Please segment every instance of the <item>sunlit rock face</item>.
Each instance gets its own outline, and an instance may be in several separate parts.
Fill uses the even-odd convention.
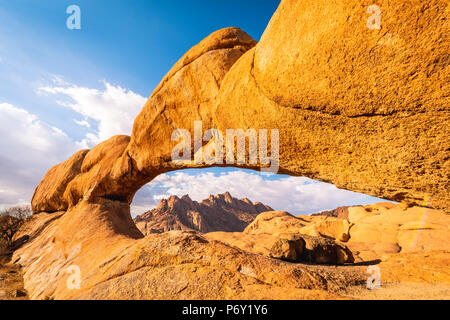
[[[381,1],[382,26],[379,31],[367,28],[364,0],[350,5],[344,1],[300,1],[288,0],[282,2],[258,44],[239,28],[229,28],[215,32],[185,54],[158,86],[135,121],[131,138],[115,137],[90,151],[86,157],[91,159],[82,171],[57,182],[57,191],[45,188],[47,177],[33,200],[35,211],[48,211],[76,205],[82,199],[101,197],[130,202],[138,189],[160,173],[182,168],[205,166],[200,164],[176,164],[171,161],[171,153],[177,142],[170,140],[175,129],[186,129],[193,133],[194,121],[202,121],[204,129],[217,128],[224,132],[228,129],[278,129],[280,138],[280,172],[307,177],[333,183],[339,187],[387,199],[449,210],[448,179],[443,172],[448,168],[448,112],[450,84],[444,79],[448,69],[448,42],[443,42],[447,1],[419,1],[406,3]],[[63,199],[57,206],[44,204],[64,189]],[[241,167],[257,167],[245,164]]]

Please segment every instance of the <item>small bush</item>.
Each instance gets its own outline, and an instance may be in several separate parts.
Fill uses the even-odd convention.
[[[17,206],[11,208],[0,211],[0,249],[2,246],[2,244],[7,247],[11,244],[13,238],[16,233],[28,217],[31,216],[32,212],[30,206]]]

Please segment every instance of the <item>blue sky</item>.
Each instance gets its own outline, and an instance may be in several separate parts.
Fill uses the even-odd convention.
[[[66,81],[91,88],[101,88],[100,80],[106,79],[109,83],[131,89],[144,97],[148,97],[161,79],[178,59],[189,49],[215,30],[231,26],[239,26],[256,39],[260,37],[277,6],[278,1],[152,1],[147,0],[119,1],[90,0],[80,1],[46,0],[18,0],[10,1],[0,0],[0,57],[4,60],[0,76],[0,99],[16,105],[32,106],[34,113],[51,125],[57,125],[64,119],[73,115],[67,110],[55,107],[53,100],[41,98],[38,101],[34,95],[24,94],[24,90],[33,91],[35,86],[47,80],[53,75],[62,75]],[[67,17],[66,8],[74,3],[81,8],[81,30],[69,30],[66,26]],[[77,138],[82,134],[73,122],[65,126],[66,132]]]
[[[280,1],[237,0],[219,1],[118,1],[87,0],[77,1],[51,0],[0,0],[0,147],[3,151],[0,157],[0,207],[28,202],[36,185],[51,166],[66,159],[73,152],[84,147],[91,147],[115,134],[130,134],[133,120],[154,88],[177,60],[189,49],[211,33],[221,28],[233,26],[240,27],[258,41]],[[376,202],[374,198],[338,190],[332,186],[301,178],[262,175],[254,172],[231,169],[209,169],[200,171],[191,170],[165,175],[139,192],[135,202],[135,212],[154,206],[159,199],[170,194],[189,193],[196,200],[201,200],[204,194],[234,190],[234,197],[248,197],[255,201],[265,201],[276,209],[303,212],[332,208],[338,205]],[[81,8],[81,30],[70,30],[66,27],[67,7],[75,4]],[[307,188],[317,188],[313,193],[302,189]],[[258,184],[267,186],[255,191]],[[278,190],[270,190],[275,183]],[[296,199],[288,203],[282,199]]]

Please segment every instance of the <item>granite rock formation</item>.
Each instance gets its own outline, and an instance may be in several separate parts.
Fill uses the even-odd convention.
[[[171,162],[171,152],[178,142],[171,139],[175,129],[185,129],[193,133],[194,121],[201,120],[205,129],[278,129],[280,138],[279,172],[332,183],[341,188],[405,203],[449,211],[450,201],[448,196],[450,163],[448,159],[450,87],[449,75],[448,0],[376,1],[382,12],[382,25],[380,30],[368,30],[366,8],[373,3],[367,1],[283,0],[258,44],[239,28],[228,28],[215,32],[185,54],[157,87],[134,122],[132,136],[116,136],[87,151],[81,151],[49,171],[37,188],[32,201],[35,225],[29,242],[15,252],[13,259],[24,267],[24,285],[32,298],[54,297],[59,298],[251,298],[305,296],[303,289],[331,289],[333,285],[361,281],[361,276],[329,272],[319,273],[306,266],[292,266],[264,257],[259,257],[195,235],[176,233],[144,237],[132,221],[129,210],[130,204],[137,190],[161,173],[184,168],[211,166],[207,164]],[[360,221],[361,232],[351,227],[349,243],[371,235],[371,241],[390,245],[416,239],[414,231],[421,230],[432,240],[441,232],[447,232],[442,214],[436,214],[437,220],[423,229],[420,218],[400,227],[394,222],[386,228],[397,238],[384,238],[379,225],[369,226]],[[68,290],[66,269],[73,265],[80,267],[83,280],[81,290]],[[246,163],[234,166],[256,169],[261,165]],[[377,221],[377,216],[365,219]],[[163,279],[172,279],[172,285]]]
[[[450,217],[441,211],[417,207],[409,208],[404,208],[401,204],[397,205],[390,203],[380,203],[371,205],[352,207],[348,208],[348,220],[339,218],[318,216],[294,216],[286,212],[266,212],[261,214],[241,233],[229,233],[217,232],[206,234],[207,239],[219,240],[247,251],[269,256],[271,248],[278,239],[292,240],[299,236],[305,240],[309,237],[316,237],[327,238],[343,244],[351,251],[357,262],[376,260],[395,254],[419,253],[441,251],[450,252]]]

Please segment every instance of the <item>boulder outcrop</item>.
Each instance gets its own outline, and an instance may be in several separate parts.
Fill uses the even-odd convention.
[[[291,240],[280,238],[273,245],[268,255],[273,258],[278,259],[285,261],[295,262],[300,261],[300,257],[301,257],[305,247],[305,241],[302,239]]]
[[[298,261],[305,261],[317,264],[327,264],[338,265],[355,262],[352,252],[343,244],[338,241],[320,236],[312,236],[300,234],[295,234],[290,237],[290,241],[303,242],[304,244],[303,252],[298,256]]]
[[[302,237],[308,245],[307,239],[318,239],[327,242],[326,238],[338,243],[343,242],[344,251],[350,250],[356,262],[377,260],[395,254],[442,251],[450,253],[450,217],[441,211],[417,207],[409,208],[404,208],[401,204],[397,205],[390,203],[380,203],[371,205],[352,207],[348,209],[348,220],[330,217],[316,216],[294,216],[286,212],[266,212],[261,214],[246,228],[242,234],[232,233],[212,233],[205,235],[209,239],[216,239],[248,251],[268,256],[272,247],[280,238],[291,240],[296,237]],[[344,233],[346,240],[342,240]]]
[[[68,201],[64,198],[64,194],[70,182],[81,173],[81,167],[84,159],[89,150],[81,150],[73,155],[73,156],[64,162],[53,167],[46,173],[42,181],[36,189],[31,201],[33,212],[55,212],[65,210],[68,208]]]
[[[317,236],[330,237],[345,242],[349,240],[350,236],[349,232],[352,225],[348,220],[338,218],[322,216],[306,216],[302,215],[294,216],[287,212],[277,211],[265,212],[259,215],[244,231],[244,233],[256,235],[261,234],[270,234],[276,236],[283,236],[289,234],[299,233],[312,236]]]
[[[378,205],[370,205],[362,207],[354,207],[349,209],[349,220],[354,224],[350,230],[350,238],[347,245],[363,259],[368,260],[376,259],[386,255],[399,252],[404,253],[440,250],[450,251],[450,216],[442,213],[441,211],[417,207],[410,208],[406,208],[401,205],[393,206],[390,204],[380,204]]]
[[[311,216],[321,216],[332,217],[337,218],[344,219],[348,220],[348,212],[349,206],[345,206],[343,207],[339,207],[335,209],[326,211],[324,211],[317,213],[311,214]]]

